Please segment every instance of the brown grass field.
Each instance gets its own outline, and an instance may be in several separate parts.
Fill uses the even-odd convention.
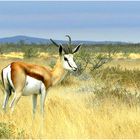
[[[103,81],[100,77],[101,73],[98,73],[99,76],[92,74],[86,78],[82,75],[76,77],[74,76],[69,77],[61,84],[50,89],[47,96],[45,104],[45,113],[44,122],[42,126],[41,120],[39,98],[38,101],[37,111],[34,121],[32,115],[32,100],[31,96],[22,97],[16,107],[15,111],[11,116],[9,108],[6,114],[3,111],[1,107],[0,112],[0,138],[55,138],[59,138],[66,139],[70,138],[74,139],[101,138],[140,138],[140,98],[139,100],[140,89],[139,85],[140,79],[140,73],[137,77],[131,78],[131,74],[127,76],[130,78],[124,82],[124,80],[120,78],[123,82],[117,88],[118,80],[116,80],[118,76],[114,78],[105,78]],[[123,69],[128,69],[131,73],[135,72],[134,69],[139,73],[140,69],[140,60],[139,56],[135,56],[135,59],[132,59],[134,54],[132,54],[132,58],[126,59],[116,59],[106,65],[105,67],[110,67],[119,65]],[[20,56],[16,56],[16,54],[10,54],[7,56],[1,56],[0,63],[0,70],[11,62],[20,60],[38,64],[43,65],[47,65],[48,62],[43,57],[31,59],[30,60],[26,59],[22,60],[22,53]],[[1,85],[0,98],[0,107],[2,104],[4,95],[2,86]],[[110,76],[114,77],[114,74]]]

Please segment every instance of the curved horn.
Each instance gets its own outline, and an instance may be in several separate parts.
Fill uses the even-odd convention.
[[[68,43],[69,47],[71,44],[71,37],[68,35],[65,36],[68,37],[69,41],[69,45]]]
[[[53,44],[58,47],[60,46],[60,45],[56,43],[56,42],[51,39],[50,39]]]

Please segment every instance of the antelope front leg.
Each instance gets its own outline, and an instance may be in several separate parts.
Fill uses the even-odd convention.
[[[37,96],[38,95],[34,94],[32,96],[33,109],[33,119],[35,116],[36,110],[37,100]]]
[[[40,97],[40,106],[42,118],[41,119],[41,126],[40,131],[41,129],[41,135],[45,134],[44,133],[44,107],[46,96],[46,91],[44,90],[43,89]]]
[[[40,98],[40,101],[41,113],[44,119],[44,107],[46,96],[46,91],[43,91]]]

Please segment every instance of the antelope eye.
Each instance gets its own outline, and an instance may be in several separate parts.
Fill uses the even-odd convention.
[[[66,62],[68,60],[65,56],[64,59]]]

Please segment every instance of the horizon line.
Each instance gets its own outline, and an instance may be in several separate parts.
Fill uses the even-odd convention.
[[[139,44],[140,42],[131,41],[117,40],[93,40],[83,39],[85,40],[81,39],[76,39],[72,41],[81,41],[94,42],[118,42],[122,43],[135,44]],[[9,38],[22,36],[21,37],[38,38],[39,39],[49,40],[51,37],[50,38],[48,37],[49,38],[44,37],[40,37],[36,36],[32,35],[34,36],[30,35],[26,35],[19,34],[15,35],[8,36],[2,37],[0,37],[0,39],[4,39]],[[60,41],[58,40],[63,41],[67,41],[63,39],[53,38],[55,40]]]

